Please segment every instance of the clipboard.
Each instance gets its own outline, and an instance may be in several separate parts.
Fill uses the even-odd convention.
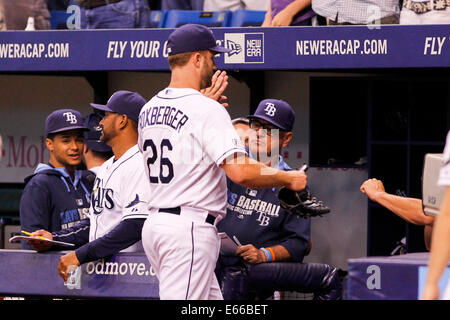
[[[70,243],[66,242],[58,241],[42,238],[40,238],[28,236],[17,235],[10,238],[9,241],[11,243],[18,242],[22,240],[30,240],[47,242],[58,245],[62,246],[71,247],[75,247],[75,244]]]
[[[236,255],[236,251],[238,247],[238,244],[224,232],[222,232],[218,233],[221,242],[220,249],[220,253],[223,255],[232,255],[232,256]]]

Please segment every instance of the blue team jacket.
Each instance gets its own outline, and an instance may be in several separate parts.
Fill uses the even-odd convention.
[[[33,175],[25,178],[25,186],[20,203],[20,221],[22,230],[32,232],[40,229],[44,229],[50,232],[58,231],[73,226],[85,217],[89,211],[90,192],[92,188],[92,184],[86,171],[76,170],[73,182],[65,168],[55,168],[46,164],[39,164]],[[28,249],[29,247],[23,243],[22,247]]]
[[[281,245],[285,247],[291,255],[293,261],[297,261],[301,262],[307,250],[310,237],[311,220],[298,217],[289,213],[280,207],[277,188],[261,189],[250,189],[235,183],[227,178],[228,195],[227,200],[227,216],[219,222],[217,226],[219,232],[225,232],[231,237],[236,236],[242,245],[248,244],[252,244],[257,248],[277,245]],[[281,157],[277,168],[283,170],[291,170]]]

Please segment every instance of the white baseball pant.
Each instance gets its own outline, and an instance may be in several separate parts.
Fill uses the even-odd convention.
[[[159,295],[161,300],[223,300],[222,294],[214,272],[220,248],[220,240],[215,226],[204,221],[207,214],[199,214],[199,212],[183,208],[179,215],[152,210],[143,226],[142,235],[142,241],[145,253],[159,280]]]

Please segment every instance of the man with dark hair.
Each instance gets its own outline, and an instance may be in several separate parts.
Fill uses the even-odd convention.
[[[49,164],[39,164],[34,173],[25,179],[26,185],[20,203],[20,220],[22,229],[29,232],[41,229],[45,229],[53,232],[73,226],[86,217],[89,206],[90,191],[92,187],[86,179],[83,171],[76,169],[81,162],[84,145],[83,131],[88,130],[83,123],[82,115],[77,111],[70,109],[61,109],[53,112],[47,117],[45,125],[46,139],[46,146],[50,153]],[[30,249],[24,242],[21,247]]]
[[[314,293],[316,299],[341,299],[342,289],[337,268],[326,264],[316,263],[301,263],[311,249],[310,232],[311,219],[299,217],[281,208],[277,188],[248,188],[227,179],[228,196],[227,215],[217,225],[218,231],[224,232],[230,237],[236,237],[240,244],[235,255],[220,254],[216,270],[225,299],[262,299],[272,295],[274,291],[294,291]],[[281,152],[292,141],[295,113],[291,106],[283,100],[267,99],[261,101],[253,115],[247,116],[250,122],[249,139],[249,152],[254,158],[258,158],[272,168],[288,171],[292,169],[284,162]],[[305,210],[313,210],[326,214],[330,209],[312,198],[304,206]]]

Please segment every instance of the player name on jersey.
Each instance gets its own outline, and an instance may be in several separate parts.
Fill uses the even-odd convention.
[[[182,111],[170,106],[154,106],[142,112],[139,118],[139,124],[141,129],[149,126],[158,125],[165,125],[179,132],[180,132],[181,128],[186,124],[189,119],[189,117],[182,112]]]

